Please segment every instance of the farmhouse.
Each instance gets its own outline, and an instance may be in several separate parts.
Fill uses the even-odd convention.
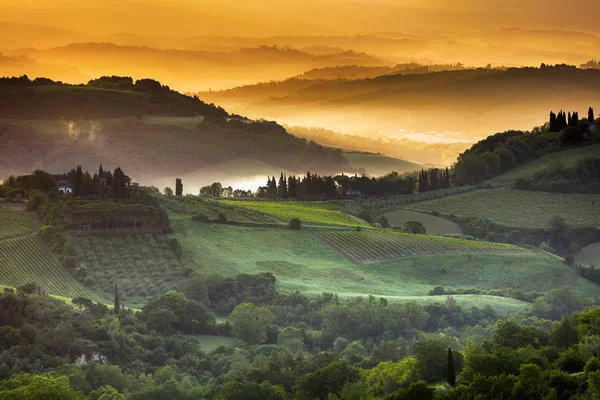
[[[71,194],[73,191],[73,189],[69,182],[65,180],[61,180],[57,182],[57,184],[59,193],[63,194]]]

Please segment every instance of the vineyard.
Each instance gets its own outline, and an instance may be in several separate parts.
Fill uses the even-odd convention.
[[[344,231],[319,233],[318,237],[330,248],[340,253],[353,262],[358,263],[371,263],[401,258],[436,254],[469,252],[469,253],[492,252],[521,252],[523,249],[510,245],[445,237],[409,234],[385,230],[366,230],[362,231]]]
[[[559,215],[565,218],[567,223],[573,227],[600,227],[600,195],[582,194],[561,194],[523,191],[504,189],[487,189],[474,191],[462,194],[414,204],[407,207],[419,211],[436,211],[444,215],[451,215],[479,217],[501,225],[520,228],[543,229],[547,227],[552,216]]]
[[[246,208],[264,213],[272,216],[282,221],[287,222],[294,218],[299,218],[303,223],[323,225],[328,225],[352,227],[361,226],[366,227],[370,226],[363,221],[353,217],[340,211],[338,206],[332,203],[291,202],[293,201],[283,202],[267,201],[223,200],[221,202],[225,204]]]
[[[73,270],[74,274],[88,286],[108,295],[112,295],[114,291],[114,285],[118,282],[119,292],[124,301],[133,306],[143,304],[146,298],[176,288],[183,277],[183,267],[172,250],[169,240],[165,235],[140,235],[134,236],[98,235],[94,236],[84,235],[70,235],[68,240],[77,261],[77,267]]]
[[[27,213],[23,211],[4,208],[0,205],[0,240],[4,239],[28,234],[33,230],[33,226],[31,217]]]
[[[60,262],[36,236],[32,235],[24,237],[4,240],[0,241],[0,284],[12,287],[16,287],[32,282],[39,284],[46,291],[50,294],[72,298],[82,296],[97,301],[105,302],[106,300],[83,285],[64,269]]]

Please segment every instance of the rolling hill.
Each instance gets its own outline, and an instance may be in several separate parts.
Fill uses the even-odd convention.
[[[491,133],[514,129],[526,130],[541,124],[542,119],[553,109],[585,110],[598,101],[597,93],[600,88],[600,71],[576,69],[572,67],[560,66],[547,68],[476,69],[438,72],[415,75],[391,75],[351,81],[291,80],[246,86],[220,92],[202,93],[205,98],[222,105],[233,111],[256,117],[274,118],[283,123],[302,120],[310,121],[312,126],[321,126],[346,133],[357,134],[378,130],[398,138],[416,132],[439,140],[443,133],[445,142],[483,138]]]
[[[112,169],[119,166],[138,182],[149,184],[160,177],[172,180],[227,161],[243,159],[270,164],[269,171],[308,171],[324,174],[332,174],[351,169],[341,151],[323,147],[291,135],[281,126],[273,122],[253,121],[230,115],[222,109],[195,98],[182,95],[150,80],[134,82],[125,78],[112,77],[93,81],[86,86],[59,85],[46,81],[31,81],[25,78],[0,80],[0,97],[8,105],[0,110],[0,172],[2,176],[28,173],[37,168],[60,174],[78,164],[89,170],[96,170],[100,164]],[[245,175],[247,167],[243,162],[237,165],[238,174]],[[206,176],[206,180],[212,182],[216,180]]]
[[[434,200],[411,204],[406,208],[417,211],[435,211],[443,215],[450,215],[479,217],[504,226],[529,229],[543,229],[547,227],[552,216],[557,215],[564,217],[569,225],[576,228],[591,227],[597,228],[600,224],[600,213],[598,213],[598,204],[600,204],[600,195],[572,194],[561,194],[523,191],[506,189],[484,189],[440,198]]]
[[[585,147],[566,150],[545,155],[526,164],[509,171],[501,175],[491,179],[486,182],[495,187],[505,187],[513,185],[519,178],[529,179],[533,178],[536,174],[560,167],[567,169],[574,167],[580,160],[590,157],[597,157],[600,153],[600,145],[594,145]]]
[[[421,249],[411,257],[385,261],[387,234],[374,233],[370,241],[348,242],[347,251],[358,252],[362,249],[371,257],[381,257],[379,262],[356,264],[342,254],[329,248],[321,239],[334,236],[344,237],[358,234],[371,235],[367,229],[360,232],[350,230],[305,228],[300,231],[262,227],[243,227],[195,222],[189,217],[172,215],[171,220],[175,235],[183,247],[182,263],[201,273],[233,276],[240,273],[272,272],[277,278],[279,290],[286,292],[298,290],[308,294],[318,294],[324,291],[337,293],[343,297],[369,296],[384,296],[394,301],[416,300],[422,302],[441,301],[437,296],[426,296],[435,286],[456,287],[475,287],[487,290],[512,287],[524,291],[542,291],[568,284],[577,292],[590,296],[599,294],[598,286],[584,279],[555,256],[502,245],[427,236],[409,235],[415,241],[414,250]],[[465,305],[476,305],[490,304],[502,311],[511,312],[528,307],[528,303],[506,298],[490,296],[457,296],[457,303]],[[455,248],[459,252],[438,254],[426,250],[426,243],[448,240],[468,244],[472,247]],[[480,249],[486,246],[491,246],[491,252]],[[401,238],[404,234],[390,233]]]

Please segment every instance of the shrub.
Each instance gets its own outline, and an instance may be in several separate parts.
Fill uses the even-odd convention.
[[[301,228],[301,220],[298,218],[294,218],[290,221],[289,226],[289,228],[293,230],[300,230]]]
[[[224,213],[219,213],[217,219],[218,222],[222,224],[225,224],[229,221]]]

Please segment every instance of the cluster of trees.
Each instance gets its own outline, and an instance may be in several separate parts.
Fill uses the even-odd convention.
[[[131,178],[128,176],[118,167],[112,172],[109,170],[105,171],[100,164],[98,171],[92,175],[87,171],[83,172],[82,167],[78,165],[77,167],[66,173],[53,175],[54,180],[72,189],[72,195],[75,197],[103,197],[119,199],[124,199],[128,197],[128,191],[131,184]]]
[[[273,199],[277,198],[282,199],[292,198],[299,199],[328,199],[337,198],[338,193],[336,183],[333,177],[329,176],[321,176],[307,172],[306,176],[302,177],[291,176],[287,177],[282,173],[278,181],[274,176],[268,178],[267,185],[259,187],[256,193],[256,197]]]
[[[550,113],[549,126],[549,132],[559,132],[568,127],[569,126],[578,126],[579,120],[578,112],[568,112],[568,114],[561,110],[558,115],[551,111]],[[591,122],[593,122],[593,110],[590,106],[589,112],[592,116]]]
[[[442,189],[446,189],[451,187],[450,178],[450,174],[447,167],[441,170],[437,168],[433,168],[428,171],[422,169],[419,178],[418,189],[419,193]]]
[[[73,306],[40,293],[39,285],[31,284],[0,294],[0,398],[123,399],[274,399],[430,399],[561,398],[582,399],[595,398],[600,380],[600,362],[596,355],[600,348],[600,307],[574,313],[583,306],[567,288],[536,298],[530,311],[502,319],[489,307],[464,309],[457,300],[423,306],[416,303],[393,304],[382,298],[342,300],[330,293],[310,297],[297,293],[283,294],[275,292],[275,279],[270,273],[256,276],[243,275],[233,278],[193,277],[182,292],[170,291],[151,300],[139,311],[119,308],[116,301],[113,309],[84,298],[73,299]],[[194,334],[232,335],[238,341],[234,347],[221,346],[209,352],[202,351]],[[230,314],[226,323],[218,324],[210,306],[224,307]]]
[[[498,133],[478,142],[459,156],[453,171],[454,185],[472,185],[494,177],[523,164],[549,153],[559,151],[568,146],[581,146],[596,143],[600,140],[598,133],[594,134],[590,128],[590,122],[585,120],[580,121],[577,112],[571,114],[569,122],[569,116],[562,112],[557,116],[551,113],[552,127],[549,122],[528,132],[518,131],[509,131],[502,133]],[[593,109],[589,111],[593,115]]]

